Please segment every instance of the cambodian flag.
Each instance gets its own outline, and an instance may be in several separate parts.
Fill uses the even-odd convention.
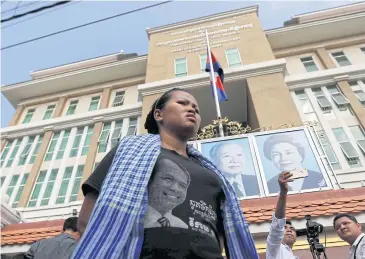
[[[222,68],[220,64],[217,60],[213,53],[211,51],[211,56],[213,65],[214,75],[215,78],[214,78],[216,85],[218,97],[219,102],[223,102],[228,100],[227,95],[226,95],[223,83],[224,79],[224,73]],[[207,56],[206,66],[205,70],[206,72],[210,72],[210,69],[209,56]],[[209,79],[211,80],[210,83],[213,94],[214,97],[214,93],[213,84],[212,82],[213,78]]]

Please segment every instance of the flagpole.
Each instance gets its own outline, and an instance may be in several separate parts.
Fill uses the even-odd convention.
[[[207,49],[210,67],[210,74],[213,86],[214,96],[216,108],[216,111],[218,119],[219,125],[218,124],[219,129],[220,137],[224,137],[223,127],[221,121],[221,114],[217,91],[215,78],[213,65],[212,60],[210,47],[209,42],[208,32],[206,29],[205,34],[206,32]]]

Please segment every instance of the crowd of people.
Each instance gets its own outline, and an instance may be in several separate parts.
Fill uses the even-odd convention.
[[[231,183],[236,173],[232,171],[232,179],[227,179],[218,167],[187,143],[198,131],[201,119],[196,99],[187,91],[179,89],[172,89],[163,94],[153,105],[144,125],[149,134],[127,137],[121,140],[119,145],[110,151],[82,187],[85,198],[78,219],[74,218],[66,219],[63,233],[51,239],[42,240],[32,245],[24,257],[37,259],[56,258],[71,258],[75,259],[96,258],[160,258],[222,258],[222,251],[224,247],[227,258],[240,259],[259,258],[256,248],[236,194],[236,188],[240,188],[246,193],[250,192],[251,185],[235,186]],[[285,215],[288,189],[292,181],[290,172],[283,172],[276,178],[279,191],[278,201],[267,239],[266,259],[286,259],[295,258],[292,249],[297,237],[295,227],[287,220]],[[361,226],[352,215],[340,214],[333,219],[334,229],[340,237],[350,245],[350,259],[365,259],[365,241]],[[223,156],[225,151],[222,146],[213,151],[213,156]]]

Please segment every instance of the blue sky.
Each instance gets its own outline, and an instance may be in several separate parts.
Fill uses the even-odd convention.
[[[264,29],[281,27],[284,21],[290,19],[291,15],[299,14],[342,5],[351,3],[347,1],[310,1],[306,2],[290,1],[253,2],[249,1],[176,1],[150,9],[120,17],[79,29],[1,51],[1,84],[5,85],[23,81],[30,80],[29,72],[104,55],[118,52],[123,49],[125,53],[147,54],[148,50],[148,39],[145,29],[176,22],[225,11],[254,5],[258,4],[260,20]],[[1,43],[2,47],[82,24],[152,4],[158,2],[126,1],[98,1],[93,2],[82,1],[70,4],[48,13],[4,29],[4,27],[31,17],[27,16],[2,25],[1,36]],[[15,110],[2,94],[1,99],[1,127],[6,127],[10,121]],[[18,10],[17,14],[51,3],[39,2]],[[6,1],[1,6],[3,12],[16,6],[18,1]],[[3,15],[3,19],[14,14],[14,12],[10,12]],[[31,3],[27,1],[20,4],[18,8]]]

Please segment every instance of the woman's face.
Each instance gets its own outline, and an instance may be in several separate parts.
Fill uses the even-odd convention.
[[[188,140],[195,136],[200,126],[201,121],[200,112],[196,99],[190,94],[186,92],[182,91],[175,91],[171,93],[170,99],[162,110],[155,111],[155,115],[156,121],[160,122],[160,131],[168,131],[173,133],[180,137],[185,138]]]
[[[282,142],[284,143],[281,143],[275,144],[271,151],[271,157],[274,164],[280,171],[291,171],[302,168],[302,162],[303,158],[302,157],[295,146],[289,143]]]

